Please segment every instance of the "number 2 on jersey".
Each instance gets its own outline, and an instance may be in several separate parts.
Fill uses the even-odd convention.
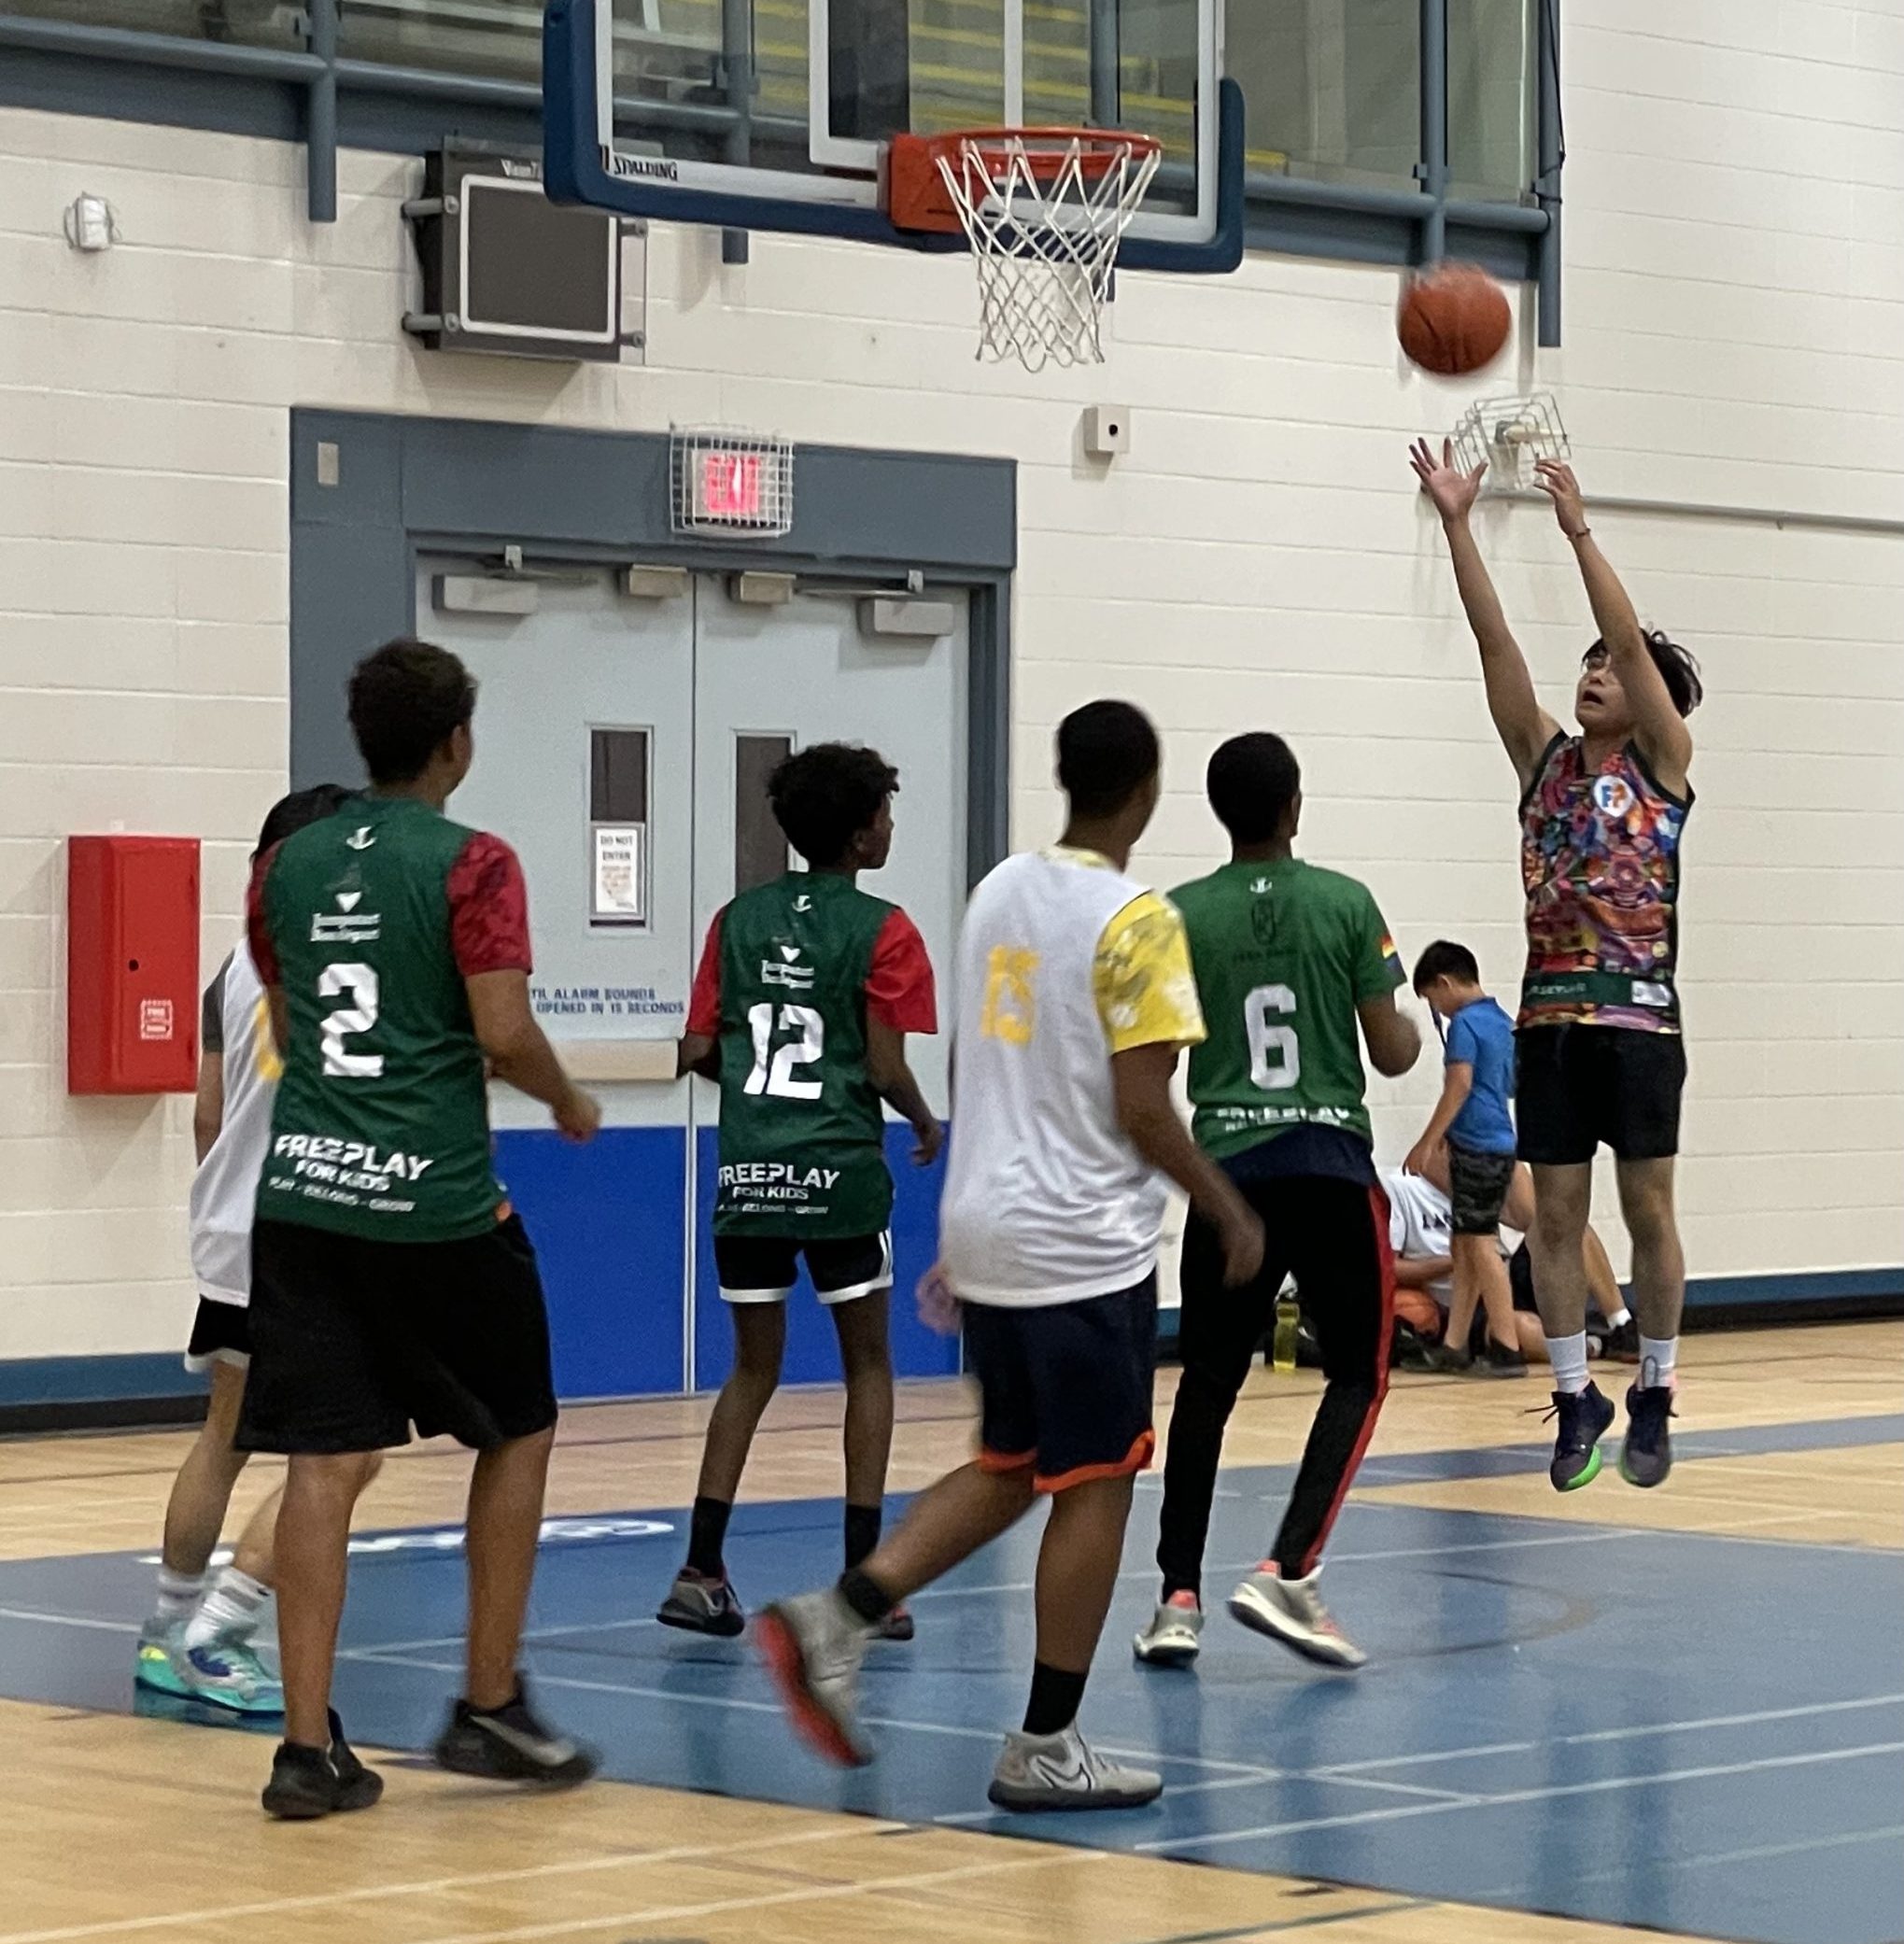
[[[824,1053],[825,1022],[822,1014],[811,1007],[785,1003],[778,1008],[780,1030],[800,1035],[771,1050],[775,1007],[769,1001],[750,1007],[748,1016],[755,1054],[754,1066],[742,1087],[745,1094],[814,1101],[822,1097],[823,1082],[818,1078],[796,1078],[796,1069],[819,1063]]]
[[[1287,984],[1271,984],[1253,989],[1244,1001],[1245,1025],[1250,1055],[1250,1077],[1252,1084],[1264,1091],[1282,1091],[1297,1085],[1301,1071],[1300,1041],[1293,1026],[1278,1022],[1278,1016],[1293,1016],[1297,1006],[1296,994]]]
[[[368,1033],[374,1027],[380,1009],[380,988],[376,971],[366,964],[340,963],[327,965],[317,977],[318,997],[331,1000],[349,993],[350,1003],[331,1009],[323,1020],[321,1031],[322,1069],[326,1077],[373,1078],[382,1077],[385,1064],[383,1054],[348,1051],[344,1044],[347,1036]]]

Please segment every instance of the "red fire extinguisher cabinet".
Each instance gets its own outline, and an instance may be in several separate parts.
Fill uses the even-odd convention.
[[[123,835],[73,836],[68,840],[68,1092],[75,1094],[144,1094],[194,1091],[198,1063],[198,945],[200,923],[200,845],[196,838]]]

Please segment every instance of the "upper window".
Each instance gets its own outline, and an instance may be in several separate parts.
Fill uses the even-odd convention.
[[[1444,0],[1445,45],[1423,48],[1420,0],[1226,0],[1226,63],[1247,96],[1252,240],[1278,248],[1405,262],[1420,255],[1422,213],[1407,204],[1445,160],[1451,248],[1523,275],[1539,219],[1499,205],[1530,202],[1540,153],[1536,86],[1545,0]],[[652,142],[656,153],[769,167],[805,166],[810,147],[808,0],[611,0],[618,115],[628,147]],[[346,65],[339,86],[375,110],[342,118],[346,140],[428,148],[466,116],[455,77],[468,77],[489,134],[536,141],[542,7],[538,0],[335,0],[339,60],[415,73],[414,88],[388,74],[372,89]],[[839,112],[933,128],[997,120],[1005,0],[829,0]],[[1188,153],[1196,111],[1194,63],[1179,58],[1185,0],[1028,0],[1023,10],[1024,120],[1088,121],[1107,48],[1126,114],[1163,137],[1170,158]],[[240,47],[303,49],[309,44],[311,7],[289,0],[0,0],[5,11]],[[1444,159],[1423,154],[1423,71],[1440,75],[1447,136]],[[198,90],[175,106],[153,92],[102,111],[191,118]],[[723,36],[739,31],[748,43],[730,59]]]

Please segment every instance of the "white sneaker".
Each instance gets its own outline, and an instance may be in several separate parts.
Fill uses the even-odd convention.
[[[1195,1661],[1200,1651],[1200,1636],[1205,1617],[1194,1594],[1180,1590],[1158,1604],[1149,1626],[1135,1637],[1134,1651],[1139,1663],[1165,1668],[1186,1668]]]
[[[1154,1772],[1121,1766],[1095,1753],[1084,1740],[1074,1725],[1057,1735],[1039,1737],[1018,1731],[1008,1732],[988,1792],[989,1800],[997,1807],[1019,1811],[1106,1810],[1140,1807],[1156,1799],[1163,1790],[1162,1778]]]
[[[872,1631],[833,1588],[772,1604],[762,1612],[755,1625],[755,1639],[780,1690],[796,1729],[822,1754],[844,1767],[866,1766],[873,1753],[863,1738],[856,1720],[856,1679]]]
[[[1265,1560],[1230,1597],[1229,1611],[1242,1625],[1276,1640],[1305,1657],[1334,1668],[1351,1669],[1362,1667],[1368,1656],[1344,1635],[1315,1590],[1320,1569],[1303,1579],[1284,1579],[1274,1561]]]

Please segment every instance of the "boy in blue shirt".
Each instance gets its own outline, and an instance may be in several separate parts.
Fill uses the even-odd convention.
[[[1403,1163],[1409,1174],[1424,1175],[1439,1145],[1446,1141],[1452,1210],[1453,1289],[1446,1333],[1434,1355],[1438,1368],[1524,1376],[1528,1365],[1519,1345],[1509,1280],[1496,1244],[1503,1203],[1514,1179],[1516,1142],[1509,1105],[1516,1075],[1513,1021],[1480,986],[1477,962],[1467,947],[1441,939],[1424,950],[1414,971],[1413,990],[1433,1011],[1446,1048],[1444,1088],[1429,1124]],[[1468,1347],[1476,1303],[1485,1309],[1488,1326],[1478,1359]]]

